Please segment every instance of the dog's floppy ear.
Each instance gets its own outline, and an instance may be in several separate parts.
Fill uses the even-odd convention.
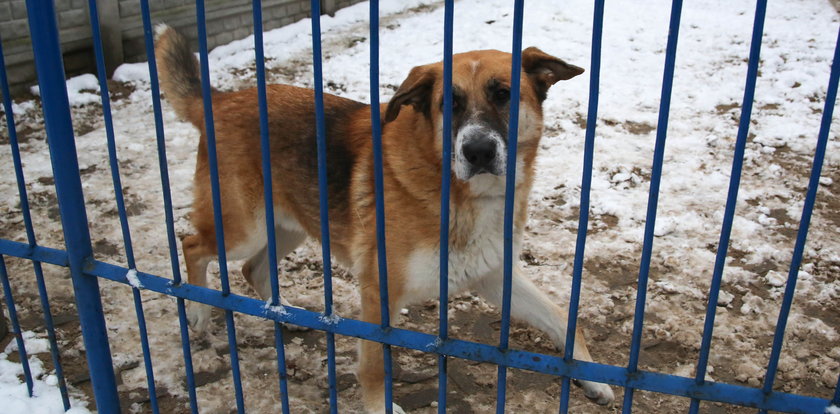
[[[387,123],[396,119],[403,105],[412,105],[419,112],[421,112],[428,116],[430,113],[431,101],[431,93],[436,77],[435,73],[431,65],[414,67],[400,86],[393,97],[388,104],[385,116],[385,122]]]
[[[523,68],[527,74],[532,80],[537,90],[540,100],[544,100],[548,89],[555,83],[560,80],[567,80],[583,73],[584,69],[566,62],[558,58],[548,54],[535,47],[530,47],[522,51],[522,64]]]

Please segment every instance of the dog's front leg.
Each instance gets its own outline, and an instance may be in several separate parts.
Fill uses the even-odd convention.
[[[524,275],[519,267],[515,265],[512,278],[511,313],[512,317],[526,322],[549,335],[557,348],[562,350],[565,345],[566,330],[568,315],[563,309],[552,302],[550,298],[541,291]],[[476,283],[475,288],[484,298],[501,308],[503,284],[502,270],[491,273]],[[611,405],[614,399],[614,395],[609,385],[580,380],[575,382],[582,387],[586,396],[597,403],[603,405]],[[593,361],[587,348],[582,329],[578,326],[575,337],[574,352],[575,359],[586,361]]]
[[[382,343],[360,340],[358,379],[362,388],[364,408],[367,413],[385,413],[384,388],[384,365]],[[378,282],[375,278],[376,273],[367,272],[367,275],[360,275],[360,282],[362,298],[362,321],[380,324],[380,299]],[[393,289],[389,289],[389,310],[392,316],[395,315],[395,304],[399,302],[398,292]],[[396,404],[392,404],[392,409],[394,414],[404,414],[404,410]]]

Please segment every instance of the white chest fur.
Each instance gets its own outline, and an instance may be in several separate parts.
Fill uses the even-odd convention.
[[[459,211],[453,206],[451,218],[451,231],[450,240],[467,240],[456,247],[450,245],[448,270],[449,290],[451,295],[468,288],[476,281],[493,272],[501,272],[503,263],[503,233],[504,199],[500,197],[492,197],[486,199],[468,214]],[[439,293],[440,261],[440,244],[418,249],[412,252],[407,263],[407,296],[413,300],[424,300],[437,297]],[[518,261],[519,239],[514,231],[513,259]]]

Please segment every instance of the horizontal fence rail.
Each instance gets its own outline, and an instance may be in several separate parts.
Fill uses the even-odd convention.
[[[664,156],[683,0],[672,0],[642,252],[628,365],[624,367],[574,360],[574,347],[584,266],[598,111],[605,0],[594,1],[588,109],[583,158],[579,216],[564,354],[555,356],[509,348],[513,269],[516,162],[507,162],[503,232],[503,284],[499,343],[492,345],[450,338],[448,325],[451,176],[453,117],[453,54],[454,0],[444,0],[443,42],[442,167],[440,222],[439,326],[436,335],[392,327],[389,297],[381,114],[379,96],[379,1],[370,0],[370,81],[374,203],[380,322],[365,322],[335,314],[333,303],[327,172],[329,139],[324,106],[320,0],[311,0],[312,52],[320,230],[324,291],[324,312],[282,306],[278,267],[276,223],[263,34],[262,1],[252,0],[262,178],[271,298],[267,302],[231,292],[226,254],[221,190],[216,143],[204,0],[196,0],[202,107],[207,147],[221,291],[185,283],[180,272],[149,0],[140,1],[149,72],[165,224],[172,279],[143,271],[136,266],[120,173],[96,1],[88,2],[111,176],[127,267],[94,260],[66,89],[55,9],[53,2],[26,1],[65,246],[63,250],[38,245],[33,228],[0,39],[0,84],[27,242],[0,239],[0,279],[28,394],[33,396],[33,379],[5,257],[15,257],[32,261],[53,363],[64,410],[71,406],[41,264],[67,267],[71,276],[97,411],[105,413],[121,412],[120,400],[99,288],[99,278],[131,286],[151,412],[161,411],[142,299],[151,292],[176,298],[185,380],[191,413],[200,412],[185,301],[196,302],[224,309],[233,395],[237,411],[244,414],[246,400],[241,375],[234,314],[252,315],[273,322],[280,406],[283,413],[296,412],[290,401],[282,324],[290,324],[325,332],[328,406],[333,414],[341,412],[336,369],[336,335],[378,342],[382,347],[385,412],[394,412],[392,346],[436,354],[438,370],[438,413],[447,412],[447,359],[455,358],[497,365],[496,413],[505,413],[507,368],[521,369],[561,377],[560,413],[568,412],[572,380],[600,382],[624,388],[623,413],[632,412],[635,389],[690,398],[689,413],[698,413],[703,402],[719,402],[755,408],[761,412],[821,413],[840,405],[840,379],[831,400],[773,390],[774,384],[827,146],[840,75],[840,30],[837,38],[811,174],[763,384],[761,389],[706,380],[717,303],[734,217],[756,85],[767,0],[757,0],[742,105],[723,220],[709,292],[702,341],[693,379],[638,368],[661,176],[665,167]],[[507,160],[517,159],[524,0],[512,0],[513,18],[509,127]]]

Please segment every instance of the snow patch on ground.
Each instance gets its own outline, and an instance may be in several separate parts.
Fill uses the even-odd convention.
[[[12,340],[0,356],[0,401],[3,407],[2,412],[10,414],[59,414],[65,412],[62,402],[57,379],[54,373],[48,372],[44,369],[44,363],[35,354],[49,351],[48,339],[37,336],[33,331],[24,331],[22,336],[24,337],[26,349],[29,354],[29,364],[33,382],[33,396],[29,396],[22,365],[18,362],[9,361],[9,354],[17,351],[17,342]],[[86,408],[88,402],[78,399],[76,395],[71,395],[71,409],[66,413],[75,414],[91,414]]]
[[[100,88],[98,78],[92,74],[85,74],[67,79],[66,83],[68,98],[71,106],[75,107],[100,102],[101,99],[99,94]],[[40,96],[40,89],[38,85],[30,87],[30,90],[33,95]]]

